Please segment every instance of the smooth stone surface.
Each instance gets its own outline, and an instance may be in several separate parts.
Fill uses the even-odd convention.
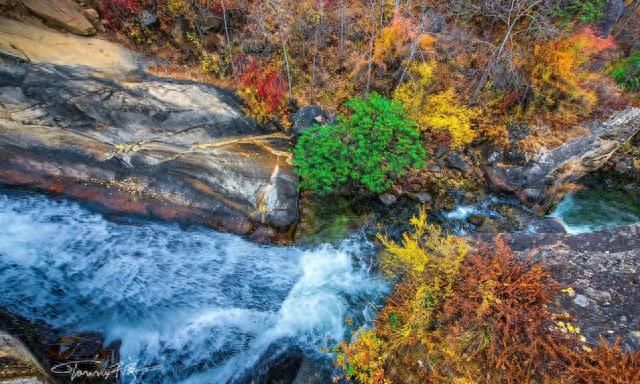
[[[71,0],[21,0],[24,6],[39,17],[52,24],[75,34],[87,36],[95,34],[96,30],[89,20],[84,16],[76,3]]]
[[[116,44],[96,38],[89,38],[60,33],[51,29],[37,27],[6,18],[0,17],[0,52],[28,62],[37,63],[49,63],[70,66],[88,67],[107,74],[123,76],[139,70],[139,64],[135,55],[130,51]]]
[[[82,68],[50,65],[15,64],[8,61],[0,67],[0,183],[54,192],[93,202],[110,212],[139,214],[180,221],[201,223],[220,230],[247,235],[263,225],[271,227],[276,231],[260,230],[259,241],[287,241],[289,230],[297,221],[297,178],[290,163],[289,138],[283,133],[259,127],[244,115],[238,102],[231,93],[205,84],[149,78],[134,83],[94,77]]]

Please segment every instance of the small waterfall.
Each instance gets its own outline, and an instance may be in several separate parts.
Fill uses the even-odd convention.
[[[161,369],[147,373],[142,382],[178,383],[224,383],[253,365],[270,344],[280,340],[295,343],[317,359],[329,359],[321,350],[349,334],[345,319],[350,317],[357,326],[371,321],[376,306],[388,289],[387,285],[369,272],[373,246],[361,238],[349,238],[334,246],[324,245],[309,249],[258,245],[233,235],[219,233],[197,226],[187,227],[132,218],[108,220],[77,203],[24,192],[0,191],[0,290],[0,305],[27,318],[44,321],[67,332],[102,331],[109,340],[121,339],[121,360],[143,366],[159,365]]]

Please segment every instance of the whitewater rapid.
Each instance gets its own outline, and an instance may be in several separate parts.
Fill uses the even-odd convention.
[[[66,332],[95,331],[104,333],[108,340],[121,339],[121,360],[143,366],[159,365],[160,369],[148,373],[143,382],[178,383],[225,383],[252,366],[271,343],[282,340],[299,345],[305,352],[305,359],[331,359],[323,350],[349,334],[351,320],[356,325],[369,323],[389,286],[370,272],[373,246],[361,238],[349,238],[336,245],[324,245],[309,249],[258,245],[233,235],[219,233],[197,226],[188,227],[133,218],[108,219],[75,202],[26,192],[0,190],[0,306],[32,320],[42,320]]]

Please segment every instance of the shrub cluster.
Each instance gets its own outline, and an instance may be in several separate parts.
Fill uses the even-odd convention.
[[[400,244],[380,236],[387,251],[382,263],[383,272],[399,278],[399,282],[372,329],[360,330],[350,342],[341,344],[336,361],[348,378],[367,384],[390,384],[395,383],[482,384],[588,384],[635,383],[640,376],[640,352],[625,353],[618,342],[610,345],[603,341],[594,349],[587,346],[579,328],[571,324],[567,314],[551,313],[550,304],[560,288],[543,266],[518,260],[505,243],[498,238],[494,247],[485,246],[472,252],[463,239],[445,235],[435,226],[426,224],[425,211],[412,220],[413,232],[406,233]]]
[[[302,179],[299,186],[321,193],[325,193],[341,189],[348,192],[364,191],[374,193],[383,192],[391,187],[393,179],[404,174],[408,169],[420,167],[424,164],[426,153],[414,124],[407,116],[401,104],[390,100],[374,92],[363,99],[354,97],[346,105],[351,112],[347,115],[339,115],[337,124],[324,126],[315,125],[303,133],[294,149],[293,163]]]

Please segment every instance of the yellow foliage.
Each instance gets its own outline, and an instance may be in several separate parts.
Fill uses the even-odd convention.
[[[337,361],[349,378],[356,379],[362,383],[377,383],[396,382],[385,375],[385,363],[395,367],[405,355],[407,346],[415,346],[421,350],[428,350],[432,347],[433,335],[432,324],[435,318],[436,310],[447,297],[452,293],[462,262],[470,250],[469,246],[462,238],[444,235],[438,225],[427,224],[427,213],[425,209],[421,209],[418,215],[410,220],[413,230],[404,234],[400,242],[396,242],[383,235],[377,236],[386,249],[381,261],[383,272],[389,276],[403,275],[404,279],[394,294],[396,300],[388,302],[377,323],[375,331],[361,331],[350,344],[343,343]],[[452,354],[456,352],[444,349],[437,353]],[[411,372],[403,372],[404,377],[410,376]]]
[[[378,240],[384,245],[386,252],[382,259],[382,271],[388,276],[394,276],[398,274],[407,274],[415,276],[422,274],[429,263],[437,262],[438,268],[446,275],[452,273],[457,267],[458,262],[468,253],[468,245],[461,239],[454,236],[442,236],[440,226],[427,223],[427,212],[423,207],[417,217],[413,217],[410,222],[414,231],[404,233],[400,244],[383,235],[377,235]],[[450,255],[457,255],[453,264],[449,258]]]
[[[270,110],[265,102],[259,99],[257,92],[253,89],[248,87],[240,90],[239,94],[245,103],[247,107],[243,108],[246,113],[258,122],[263,123],[273,119],[273,114]]]
[[[382,235],[377,236],[385,248],[385,254],[382,258],[382,271],[388,275],[393,276],[399,273],[405,276],[410,293],[407,293],[407,302],[402,312],[402,324],[387,329],[393,345],[401,345],[407,343],[410,339],[421,340],[428,330],[434,308],[450,294],[461,264],[469,251],[469,247],[463,239],[453,236],[442,235],[441,229],[436,225],[427,224],[427,213],[422,208],[417,217],[410,219],[414,231],[405,233],[400,244],[393,241]]]
[[[460,148],[471,142],[476,136],[476,132],[472,126],[472,122],[479,117],[479,110],[462,105],[457,98],[453,88],[434,95],[428,95],[427,89],[434,76],[435,63],[421,63],[413,64],[409,67],[410,80],[398,86],[394,93],[394,99],[402,103],[410,118],[415,121],[421,130],[430,130],[435,132],[444,131],[450,135],[452,148]]]
[[[448,90],[428,98],[424,108],[423,115],[420,120],[420,124],[434,131],[447,131],[451,137],[451,144],[453,148],[459,148],[471,142],[476,137],[476,133],[472,127],[472,120],[476,118],[479,114],[477,109],[467,107],[459,103],[452,88]]]
[[[429,349],[435,309],[452,293],[462,262],[470,250],[468,244],[461,238],[443,235],[439,226],[427,224],[427,214],[425,209],[421,209],[418,215],[410,220],[413,230],[404,234],[402,240],[398,243],[382,235],[377,236],[385,248],[385,254],[382,259],[382,271],[389,276],[403,275],[404,279],[394,295],[400,302],[389,302],[380,317],[390,321],[378,321],[376,331],[371,330],[361,331],[351,343],[343,343],[337,361],[349,378],[356,379],[362,383],[383,383],[395,382],[385,375],[385,364],[404,355],[402,349],[412,345],[420,345],[424,348]]]
[[[404,83],[398,86],[394,92],[393,98],[403,104],[410,118],[419,123],[419,119],[422,113],[422,109],[427,97],[426,89],[430,84],[433,78],[435,63],[414,63],[409,66],[408,71],[410,79]]]

